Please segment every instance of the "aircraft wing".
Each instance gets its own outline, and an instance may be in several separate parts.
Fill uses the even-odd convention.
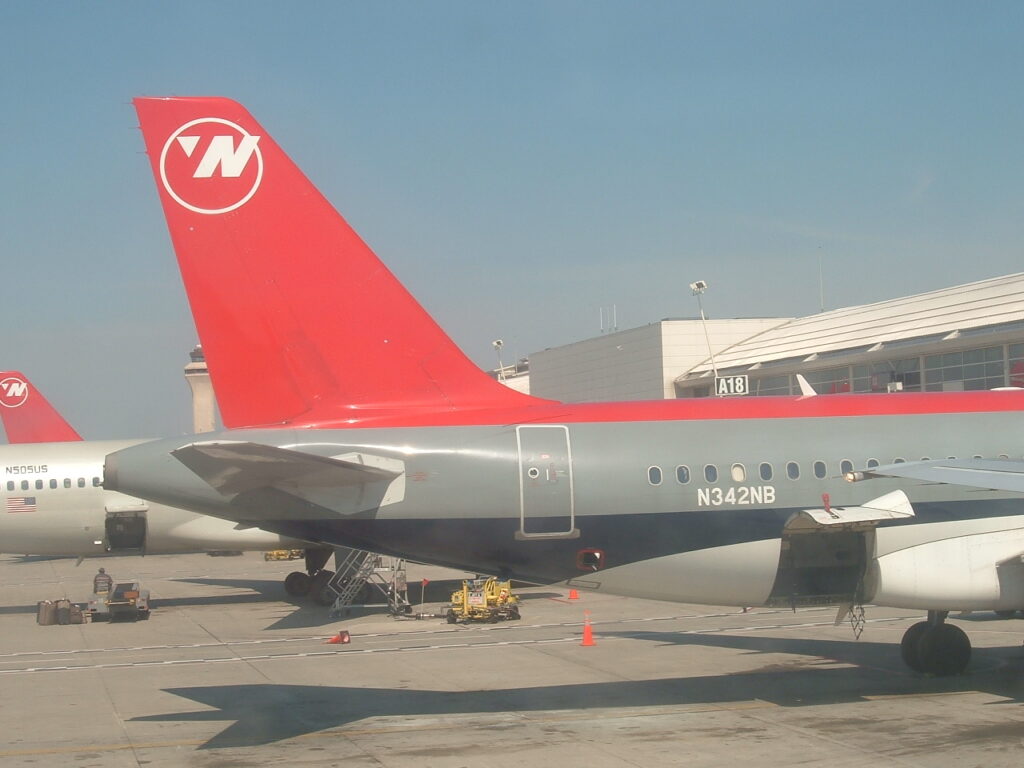
[[[879,466],[871,469],[847,473],[847,479],[853,481],[885,477],[913,479],[925,482],[967,486],[985,489],[1011,491],[1024,493],[1024,461],[1013,459],[945,459],[902,463]]]
[[[221,494],[228,496],[269,487],[301,487],[309,489],[358,486],[383,481],[391,481],[403,473],[403,469],[374,465],[366,462],[366,458],[358,454],[350,454],[343,457],[325,457],[294,450],[243,441],[220,441],[216,442],[197,442],[172,451],[172,455]]]

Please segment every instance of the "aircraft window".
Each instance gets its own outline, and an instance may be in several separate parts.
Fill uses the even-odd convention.
[[[678,483],[683,484],[689,483],[690,479],[690,471],[687,465],[680,465],[676,467],[676,478]]]
[[[1007,459],[1009,458],[1008,454],[999,454],[998,458],[1003,459]]]
[[[71,486],[71,482],[70,478],[65,478],[63,482],[64,488],[70,488]]]
[[[55,479],[50,479],[49,484],[50,489],[56,489],[58,486],[57,480]]]
[[[905,459],[904,458],[896,457],[898,458],[894,458],[893,462],[894,464],[905,463]]]
[[[15,483],[12,481],[8,481],[7,484],[7,490],[12,492],[15,488]]]
[[[26,480],[22,480],[21,483],[21,490],[28,490],[29,488],[29,482]]]
[[[746,479],[746,471],[743,464],[736,463],[731,466],[731,477],[734,482],[744,482]]]
[[[662,484],[662,471],[660,467],[656,466],[652,466],[648,468],[648,480],[651,485],[656,486]]]
[[[760,464],[759,469],[759,473],[762,480],[767,481],[772,480],[773,474],[773,466],[769,463],[765,462]]]
[[[716,466],[710,464],[704,466],[704,472],[705,480],[709,483],[716,483],[718,479],[718,471]]]
[[[85,482],[85,478],[78,478],[77,484],[79,488],[84,488],[86,484]]]
[[[843,459],[840,463],[840,474],[845,475],[848,473],[853,471],[853,465],[852,461]]]
[[[821,479],[825,478],[827,472],[825,462],[818,460],[813,463],[813,470],[815,477]]]
[[[947,459],[950,460],[956,460],[956,457],[954,456],[948,456]]]
[[[930,458],[925,456],[926,457],[921,457],[921,461],[930,461]]]
[[[39,490],[43,489],[44,485],[43,480],[38,478],[35,482],[35,487],[38,491]]]
[[[879,466],[879,461],[873,458],[869,458],[866,463],[866,467],[870,469],[874,468]]]
[[[974,456],[973,454],[973,459],[982,459],[983,457],[983,456],[979,454],[975,454]]]
[[[795,462],[788,462],[786,466],[787,475],[791,480],[795,480],[799,479],[800,475],[800,470],[799,465]]]
[[[99,487],[101,483],[100,478],[98,477],[93,477],[92,482],[93,487]]]

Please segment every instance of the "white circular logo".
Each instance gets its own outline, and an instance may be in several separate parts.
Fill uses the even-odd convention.
[[[24,404],[27,400],[29,391],[27,382],[17,377],[7,377],[0,381],[0,406],[12,408],[18,407]]]
[[[263,159],[258,143],[262,137],[253,135],[237,124],[223,119],[210,117],[193,120],[181,126],[167,140],[162,150],[159,163],[161,180],[165,189],[174,200],[187,209],[200,214],[221,214],[237,209],[251,199],[259,187],[263,173]]]

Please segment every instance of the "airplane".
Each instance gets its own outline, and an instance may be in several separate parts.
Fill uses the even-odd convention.
[[[915,671],[953,675],[967,668],[971,640],[947,618],[950,611],[1024,608],[1024,490],[999,479],[1022,473],[1024,392],[858,394],[566,404],[518,393],[486,375],[467,358],[241,104],[223,98],[136,98],[143,139],[225,424],[223,432],[151,441],[111,453],[105,461],[103,486],[310,541],[355,547],[473,572],[627,596],[713,605],[768,606],[838,605],[837,623],[868,604],[927,611],[927,619],[909,627],[901,642],[902,659]],[[955,485],[931,459],[955,456],[966,466]],[[911,472],[933,472],[920,481]]]
[[[102,464],[106,453],[143,441],[84,441],[22,372],[0,371],[0,416],[10,444],[0,447],[0,463],[4,465],[3,496],[5,512],[0,519],[0,551],[7,554],[84,557],[132,554],[162,554],[307,548],[309,544],[266,531],[172,507],[152,504],[101,487]],[[295,595],[312,593],[317,600],[333,573],[323,568],[331,551],[312,547],[306,555],[316,565],[312,574],[296,571],[286,579],[286,590]]]

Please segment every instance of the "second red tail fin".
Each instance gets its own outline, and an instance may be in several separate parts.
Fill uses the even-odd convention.
[[[0,372],[0,415],[9,444],[24,443],[81,441],[81,437],[29,381],[23,374],[15,371]]]
[[[219,98],[141,98],[135,102],[157,186],[226,427],[252,426],[349,414],[358,420],[360,411],[390,411],[410,407],[447,410],[522,405],[533,400],[488,377],[464,355],[241,104]]]

